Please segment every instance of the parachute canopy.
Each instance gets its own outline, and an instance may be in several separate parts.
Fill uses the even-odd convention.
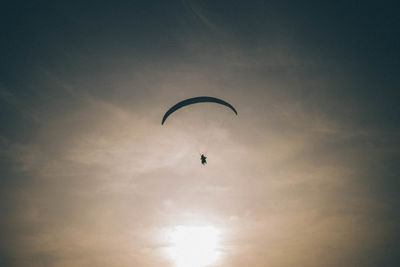
[[[229,108],[237,115],[237,111],[236,110],[232,105],[225,101],[214,97],[204,96],[199,96],[201,97],[196,97],[187,99],[180,102],[171,107],[164,115],[162,119],[162,124],[161,122],[162,126],[166,120],[172,113],[181,108],[189,105],[198,103],[211,102],[223,105]]]

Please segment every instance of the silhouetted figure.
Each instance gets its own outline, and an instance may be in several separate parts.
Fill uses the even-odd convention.
[[[205,154],[202,154],[201,157],[201,162],[203,165],[207,164],[206,158],[208,158],[203,155]]]

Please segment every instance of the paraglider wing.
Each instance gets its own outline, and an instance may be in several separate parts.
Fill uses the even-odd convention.
[[[163,117],[162,121],[162,125],[163,125],[165,121],[172,113],[181,108],[192,104],[207,102],[211,102],[220,104],[228,107],[229,108],[237,115],[237,111],[236,110],[232,105],[225,101],[217,98],[205,96],[200,96],[202,97],[196,97],[187,99],[180,102],[171,107],[165,114]]]

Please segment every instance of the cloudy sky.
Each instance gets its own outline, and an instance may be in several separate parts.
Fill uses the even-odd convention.
[[[66,1],[5,1],[0,10],[0,172],[0,262],[2,266],[137,266],[141,267],[266,266],[276,267],[297,266],[399,266],[400,230],[400,120],[399,92],[400,84],[400,23],[396,1],[250,1],[173,0],[169,1],[89,1],[77,4]],[[238,111],[238,116],[215,104],[199,104],[183,109],[172,116],[161,127],[161,118],[169,107],[183,99],[203,95],[218,97],[230,102]],[[200,164],[199,153],[207,153],[208,163],[205,167]]]

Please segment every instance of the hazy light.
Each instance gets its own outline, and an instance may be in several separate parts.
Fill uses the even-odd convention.
[[[177,267],[202,267],[215,262],[218,258],[218,252],[217,250],[219,238],[219,231],[215,228],[211,226],[204,226],[200,227],[196,226],[178,226],[172,230],[169,234],[170,241],[172,245],[168,250]]]

